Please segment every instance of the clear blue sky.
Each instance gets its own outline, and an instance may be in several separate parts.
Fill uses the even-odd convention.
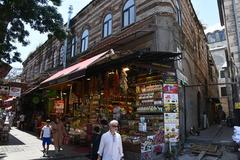
[[[219,24],[219,18],[217,4],[217,0],[191,0],[193,5],[195,9],[195,11],[199,19],[202,23],[204,25],[208,28],[209,27],[216,26],[214,25]],[[38,32],[28,29],[30,31],[30,35],[28,38],[30,42],[29,46],[23,47],[19,44],[17,44],[18,50],[21,54],[21,57],[23,61],[26,59],[29,54],[33,51],[40,45],[44,43],[47,39],[47,38],[46,34],[39,34]],[[64,0],[62,1],[62,5],[63,6],[59,7],[59,11],[62,15],[64,20],[64,22],[66,22],[68,18],[68,13],[67,15],[69,5],[73,5],[73,12],[72,17],[76,15],[79,11],[89,3],[93,0]],[[15,63],[11,64],[14,67],[20,68],[22,67],[21,63]]]
[[[198,18],[204,26],[205,24],[207,28],[215,25],[219,23],[220,23],[219,16],[218,8],[217,4],[217,0],[191,0],[194,7],[195,11],[197,14]]]

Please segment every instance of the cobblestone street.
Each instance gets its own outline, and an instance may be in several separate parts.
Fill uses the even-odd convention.
[[[10,142],[3,144],[0,145],[0,159],[5,160],[16,160],[25,159],[23,160],[38,159],[75,159],[88,160],[88,158],[86,158],[86,153],[85,155],[80,153],[81,152],[77,152],[76,148],[74,148],[70,146],[65,146],[63,151],[61,151],[57,154],[54,153],[54,149],[53,145],[50,145],[49,154],[50,157],[47,158],[43,157],[41,142],[41,140],[34,136],[25,132],[19,130],[13,127],[12,128],[10,132],[9,141]]]

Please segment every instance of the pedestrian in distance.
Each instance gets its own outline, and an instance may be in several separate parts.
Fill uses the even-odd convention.
[[[20,125],[20,129],[23,130],[24,130],[25,125],[24,127],[25,119],[25,115],[22,113],[19,117]]]
[[[50,120],[48,120],[50,119],[46,120],[46,125],[42,127],[40,135],[40,139],[42,139],[43,153],[44,158],[46,156],[48,156],[49,146],[51,143],[51,131],[52,133],[50,125]],[[44,146],[47,144],[47,147]]]
[[[95,126],[93,130],[92,143],[92,152],[91,156],[92,160],[97,160],[98,156],[97,152],[98,150],[101,138],[101,133],[100,128],[99,126]]]
[[[60,119],[60,118],[57,117],[55,120],[56,121],[51,123],[53,138],[53,144],[55,148],[55,152],[58,153],[62,147],[63,145],[63,141],[65,136],[67,136],[67,134],[63,123]]]
[[[109,122],[105,119],[103,119],[100,121],[101,129],[101,135],[105,133],[109,130],[108,123]]]
[[[118,125],[119,125],[118,121],[114,120],[112,120],[109,124],[109,131],[103,134],[101,138],[100,145],[98,151],[98,159],[96,160],[122,160],[123,158],[123,152],[121,135],[118,132],[117,134],[118,129]]]

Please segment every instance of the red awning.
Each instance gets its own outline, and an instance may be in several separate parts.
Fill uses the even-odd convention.
[[[5,110],[11,110],[12,108],[12,106],[8,106],[10,107],[6,107]]]
[[[6,99],[8,100],[4,100],[4,103],[10,102],[16,99],[16,97],[12,97],[10,98]]]
[[[83,71],[87,69],[88,65],[89,66],[102,57],[108,53],[110,51],[105,51],[107,52],[104,52],[88,59],[84,61],[78,63],[74,65],[64,69],[56,73],[47,79],[40,83],[43,84],[47,82],[53,81],[66,76],[79,71]],[[85,75],[80,75],[83,76]]]

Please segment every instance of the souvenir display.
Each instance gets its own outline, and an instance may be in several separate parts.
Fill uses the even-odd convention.
[[[122,69],[119,69],[114,71],[105,73],[101,76],[90,77],[88,80],[79,82],[80,84],[71,88],[71,93],[68,98],[69,105],[68,108],[64,108],[67,99],[65,94],[65,100],[56,101],[54,108],[54,112],[63,114],[67,111],[69,115],[68,124],[69,143],[80,144],[85,140],[86,144],[91,142],[89,138],[93,132],[94,126],[101,126],[100,122],[103,120],[109,121],[115,119],[119,121],[119,131],[122,137],[124,154],[127,158],[129,156],[133,159],[149,160],[156,159],[160,159],[163,154],[166,147],[166,142],[179,142],[179,114],[178,85],[176,80],[176,76],[174,72],[144,74],[140,75],[138,74],[133,76]],[[60,97],[64,97],[62,94]]]

